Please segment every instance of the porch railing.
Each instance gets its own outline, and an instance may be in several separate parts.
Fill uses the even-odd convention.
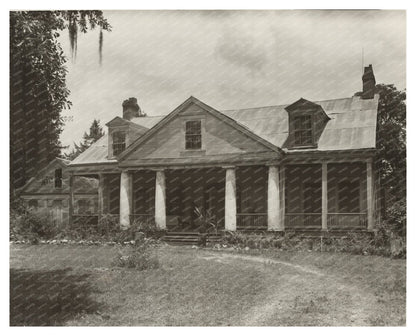
[[[267,229],[267,213],[238,213],[237,216],[237,229]]]
[[[353,228],[367,228],[367,213],[328,213],[328,229],[332,229]]]
[[[285,227],[288,228],[318,228],[322,227],[322,223],[321,219],[322,217],[321,213],[286,213],[285,216]]]

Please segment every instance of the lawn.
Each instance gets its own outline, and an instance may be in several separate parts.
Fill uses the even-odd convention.
[[[252,255],[209,250],[198,250],[187,247],[162,246],[154,250],[160,261],[160,268],[142,271],[115,267],[111,264],[119,248],[114,246],[19,245],[11,244],[10,252],[10,325],[115,325],[204,326],[252,325],[285,326],[320,326],[405,325],[406,293],[406,261],[374,256],[354,256],[346,254],[278,251]]]

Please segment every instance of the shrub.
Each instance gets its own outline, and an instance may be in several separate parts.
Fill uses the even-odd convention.
[[[154,269],[159,267],[159,260],[153,251],[152,246],[152,239],[148,239],[143,236],[145,235],[138,235],[135,244],[119,250],[114,262],[115,266],[121,267],[134,268],[140,270],[150,269]]]
[[[42,209],[40,210],[28,210],[20,212],[14,211],[11,212],[10,221],[10,238],[13,240],[28,240],[34,243],[38,242],[41,239],[49,239],[54,237],[58,233],[58,229],[47,209]]]
[[[106,237],[110,237],[115,235],[120,229],[118,228],[120,227],[119,222],[119,217],[117,216],[112,215],[108,214],[102,214],[98,222],[97,228],[97,232],[101,235]]]
[[[143,232],[146,237],[153,238],[160,238],[165,232],[165,230],[160,230],[162,229],[157,228],[156,223],[152,220],[143,220],[139,218],[134,220],[131,226],[127,231],[131,231],[131,234],[134,240],[134,238],[137,232]]]

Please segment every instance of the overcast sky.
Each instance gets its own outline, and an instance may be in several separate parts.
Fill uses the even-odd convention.
[[[163,115],[169,113],[191,95],[219,110],[284,104],[291,103],[301,97],[310,100],[319,100],[348,97],[361,90],[362,56],[364,48],[364,64],[372,63],[377,83],[395,84],[399,90],[406,88],[406,15],[404,11],[104,11],[105,16],[113,27],[110,33],[104,32],[103,63],[99,66],[98,55],[98,30],[79,35],[76,62],[68,61],[68,86],[73,107],[62,115],[73,116],[73,121],[66,124],[61,139],[63,145],[72,145],[73,141],[79,142],[94,118],[100,119],[102,126],[114,117],[122,115],[121,101],[130,97],[136,97],[141,108],[149,115]],[[64,32],[62,39],[64,50],[69,55],[68,35]]]

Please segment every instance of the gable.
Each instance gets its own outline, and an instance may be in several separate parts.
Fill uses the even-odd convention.
[[[67,171],[66,166],[61,160],[55,159],[47,166],[42,170],[34,177],[29,180],[22,190],[22,194],[30,194],[37,193],[35,194],[50,193],[65,193],[69,192],[69,175]],[[55,169],[62,169],[62,188],[55,188]]]
[[[154,128],[163,123],[158,129],[149,131],[153,133],[140,143],[134,148],[130,149],[126,155],[122,154],[120,160],[120,166],[124,166],[137,165],[149,163],[192,163],[196,160],[200,162],[211,162],[221,158],[247,156],[259,154],[274,157],[278,157],[278,151],[271,149],[272,145],[268,146],[249,131],[240,125],[235,127],[236,122],[223,115],[217,111],[213,113],[202,104],[198,104],[197,100],[188,101],[188,103],[179,110],[175,110],[173,115],[169,115]],[[185,125],[187,121],[194,121],[201,121],[201,137],[202,141],[201,148],[197,150],[187,150],[185,147]]]

